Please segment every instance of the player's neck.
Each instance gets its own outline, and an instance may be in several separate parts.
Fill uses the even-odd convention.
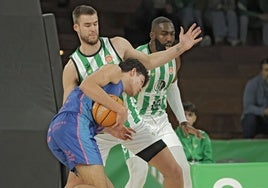
[[[81,43],[81,44],[80,48],[79,48],[82,53],[87,56],[90,56],[94,54],[100,49],[101,45],[101,43],[99,39],[97,43],[93,45],[85,43]]]
[[[151,53],[157,52],[155,45],[155,43],[151,41],[149,42],[149,46]]]

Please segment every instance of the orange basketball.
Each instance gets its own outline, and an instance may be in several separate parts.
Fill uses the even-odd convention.
[[[116,112],[113,111],[96,102],[95,102],[92,108],[92,113],[93,117],[97,124],[101,125],[99,126],[107,127],[111,126],[115,124],[117,115]],[[111,97],[116,101],[122,105],[124,105],[122,100],[117,96],[110,94]]]

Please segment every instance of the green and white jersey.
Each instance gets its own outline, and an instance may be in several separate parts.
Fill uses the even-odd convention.
[[[137,96],[135,96],[138,108],[140,115],[159,115],[164,114],[167,106],[167,90],[175,78],[176,76],[176,62],[174,58],[173,60],[161,66],[156,68],[149,71],[150,78],[147,84]],[[139,46],[137,49],[142,52],[146,54],[150,54],[151,52],[149,48],[149,44],[144,44],[146,45]]]
[[[114,49],[108,38],[104,38],[100,37],[101,46],[99,50],[94,54],[90,56],[86,56],[80,52],[79,48],[76,49],[76,50],[70,57],[75,64],[79,74],[80,83],[87,76],[91,74],[104,65],[109,63],[114,64],[119,64],[121,60],[121,59]]]
[[[109,38],[104,37],[100,37],[101,46],[99,50],[94,54],[90,56],[86,56],[80,52],[79,48],[76,49],[76,50],[70,57],[74,63],[79,74],[79,82],[81,83],[83,79],[87,76],[91,74],[101,67],[106,64],[118,64],[122,61],[120,57],[115,50],[111,43]],[[137,124],[141,120],[136,107],[135,101],[131,97],[127,97],[127,95],[123,92],[121,97],[123,100],[125,105],[128,109],[128,121],[126,122],[126,126],[133,125]]]

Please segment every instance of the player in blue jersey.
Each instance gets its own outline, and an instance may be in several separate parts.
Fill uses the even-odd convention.
[[[107,64],[88,77],[70,93],[60,110],[53,119],[48,130],[47,142],[50,149],[57,159],[83,180],[84,184],[98,188],[107,188],[113,187],[111,183],[105,175],[101,156],[94,136],[101,130],[111,134],[116,137],[123,140],[131,139],[132,133],[135,132],[133,129],[125,127],[124,124],[127,119],[127,109],[123,106],[113,100],[108,94],[119,96],[123,91],[132,96],[136,95],[146,83],[148,79],[148,73],[144,66],[137,60],[133,59],[129,59],[117,65],[113,64]],[[93,101],[97,102],[114,111],[117,113],[117,119],[116,124],[111,127],[102,128],[96,124],[92,117],[91,111],[93,103]]]

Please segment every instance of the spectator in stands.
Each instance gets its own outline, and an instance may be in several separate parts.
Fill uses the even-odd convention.
[[[237,46],[240,42],[238,39],[238,22],[236,8],[236,1],[234,0],[209,0],[208,7],[208,11],[210,16],[210,20],[215,44],[220,45],[225,44],[225,41],[226,42],[232,46]]]
[[[245,88],[243,98],[243,106],[242,123],[243,137],[246,138],[253,138],[258,134],[268,134],[268,58],[261,60],[261,64],[260,68],[261,68],[260,74],[249,80]]]
[[[203,138],[199,138],[191,134],[186,135],[179,126],[175,130],[183,145],[186,156],[188,161],[192,163],[210,163],[214,162],[212,158],[212,150],[211,141],[207,133],[201,130]],[[186,118],[189,124],[189,126],[194,126],[195,123],[197,119],[197,111],[196,107],[193,103],[189,102],[185,102],[184,101],[183,106],[185,112]]]
[[[268,45],[268,1],[266,0],[238,0],[238,7],[240,23],[240,39],[242,44],[245,45],[247,42],[248,28],[250,27],[257,28],[261,28],[262,30],[262,44],[264,45]]]

